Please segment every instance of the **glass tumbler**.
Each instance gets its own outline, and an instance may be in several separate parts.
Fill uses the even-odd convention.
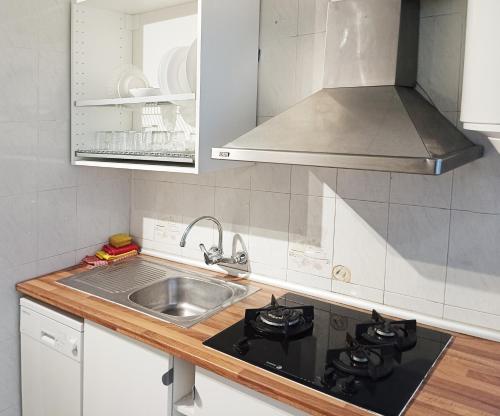
[[[103,131],[97,131],[95,137],[95,145],[93,149],[91,149],[99,152],[107,150],[106,147],[106,138],[107,132]]]
[[[127,139],[127,132],[121,131],[114,131],[112,135],[112,151],[115,153],[122,153],[125,151]]]

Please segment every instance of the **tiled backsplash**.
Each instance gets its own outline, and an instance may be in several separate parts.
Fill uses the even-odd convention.
[[[222,221],[225,231],[224,248],[227,253],[242,246],[248,249],[250,257],[248,269],[257,274],[368,300],[451,320],[459,321],[500,331],[500,257],[497,252],[500,239],[500,156],[489,139],[467,131],[471,139],[486,146],[486,154],[484,158],[439,177],[281,165],[260,164],[199,176],[138,172],[134,173],[131,215],[131,231],[137,236],[142,236],[144,247],[201,261],[198,243],[214,241],[214,230],[209,223],[200,223],[189,236],[187,247],[182,250],[177,244],[185,226],[198,215],[214,215]],[[323,76],[327,0],[262,0],[261,54],[259,88],[259,122],[265,121],[321,87]],[[445,115],[458,126],[466,5],[466,0],[422,0],[418,80],[420,85]],[[332,278],[332,267],[339,264],[350,268],[351,275],[346,278]]]
[[[0,0],[0,7],[0,181],[0,416],[17,416],[21,414],[20,406],[18,322],[18,297],[15,290],[16,282],[73,265],[107,239],[110,233],[129,230],[130,173],[109,169],[78,168],[70,166],[69,133],[69,82],[70,0]]]

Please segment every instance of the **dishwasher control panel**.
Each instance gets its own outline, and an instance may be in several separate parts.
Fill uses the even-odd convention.
[[[21,301],[20,320],[20,332],[30,337],[44,345],[59,352],[64,355],[77,361],[81,361],[82,349],[82,339],[83,323],[81,326],[81,330],[77,329],[79,325],[79,321],[70,322],[66,320],[74,318],[62,317],[59,313],[38,304],[31,303],[37,306],[25,305]],[[50,316],[55,313],[58,314],[57,321]],[[64,324],[68,322],[71,326]]]

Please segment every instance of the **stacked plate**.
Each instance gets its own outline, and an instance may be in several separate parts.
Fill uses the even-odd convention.
[[[195,39],[191,46],[179,47],[172,48],[164,54],[159,65],[158,76],[159,85],[162,93],[166,95],[175,94],[196,93],[197,65],[197,43]]]

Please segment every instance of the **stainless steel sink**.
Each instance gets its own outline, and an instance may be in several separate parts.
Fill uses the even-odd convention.
[[[228,303],[235,296],[235,289],[222,284],[221,283],[197,279],[192,277],[183,276],[181,277],[173,277],[156,283],[132,293],[128,298],[134,303],[146,308],[169,316],[188,317],[199,316]],[[237,289],[244,290],[243,287]]]
[[[181,270],[151,261],[140,259],[93,270],[60,280],[58,283],[93,295],[178,325],[187,328],[259,290],[253,287],[220,280],[196,273],[187,273]]]

